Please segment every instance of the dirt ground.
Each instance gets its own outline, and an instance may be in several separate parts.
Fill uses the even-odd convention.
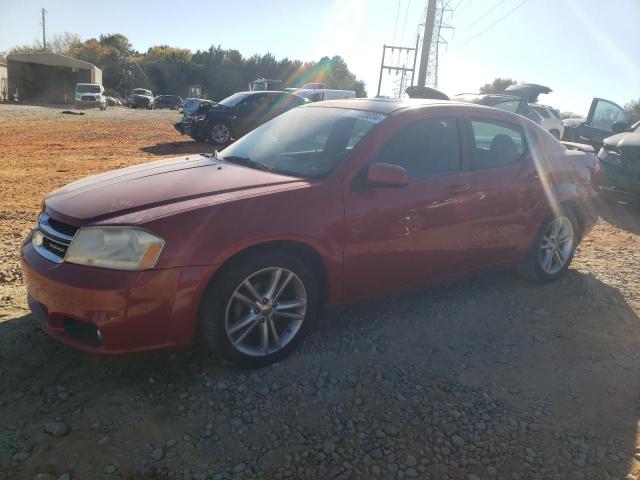
[[[215,365],[201,348],[170,354],[115,358],[94,357],[59,345],[41,333],[28,312],[18,260],[19,247],[37,218],[43,194],[77,178],[154,159],[210,150],[208,146],[180,136],[172,127],[179,114],[170,111],[92,110],[81,116],[65,115],[55,108],[0,105],[0,479],[178,478],[182,479],[287,478],[566,479],[631,479],[640,474],[638,429],[640,414],[640,210],[620,205],[600,204],[601,221],[580,246],[568,276],[553,285],[532,285],[505,271],[425,291],[324,313],[302,347],[276,367],[252,372]]]

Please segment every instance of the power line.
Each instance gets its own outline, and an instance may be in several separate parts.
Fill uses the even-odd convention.
[[[469,25],[463,29],[467,30],[474,26],[489,15],[491,13],[498,7],[506,1],[507,0],[500,0],[497,4]]]
[[[397,9],[395,22],[393,34],[393,39],[392,44],[395,44],[396,35],[397,31],[398,21],[400,12],[401,2],[403,0],[398,0],[398,4]]]
[[[501,17],[496,21],[480,32],[462,43],[457,45],[457,47],[462,47],[486,32],[496,25],[509,16],[517,10],[529,0],[523,0],[511,10]]]
[[[463,5],[457,12],[458,13],[459,13],[464,10],[467,6],[469,6],[472,0],[468,0],[468,2]],[[456,9],[461,5],[459,4],[458,4],[454,10],[458,10]],[[462,3],[463,0],[459,3]]]
[[[403,26],[401,40],[400,38],[401,44],[404,40],[405,34],[408,16],[409,11],[411,4],[411,0],[408,0],[407,6],[405,14],[404,22]]]

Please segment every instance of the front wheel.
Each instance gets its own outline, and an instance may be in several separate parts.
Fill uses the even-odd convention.
[[[279,360],[291,352],[300,341],[315,317],[318,299],[317,281],[313,272],[303,261],[287,253],[270,252],[247,257],[228,266],[221,271],[218,279],[208,287],[199,315],[199,322],[206,344],[212,352],[239,366],[246,367],[259,367],[268,365]]]
[[[542,225],[526,259],[520,267],[520,271],[528,278],[542,282],[549,282],[557,280],[566,272],[573,258],[578,241],[579,235],[577,229],[577,223],[572,215],[563,212],[549,216]]]
[[[231,136],[230,130],[228,126],[224,123],[220,122],[214,122],[209,126],[208,139],[211,144],[218,146],[223,146],[229,143]]]

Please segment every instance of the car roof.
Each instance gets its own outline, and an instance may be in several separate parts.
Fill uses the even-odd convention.
[[[448,105],[468,105],[463,103],[443,100],[417,99],[372,98],[353,98],[347,99],[330,100],[309,104],[309,107],[328,107],[368,111],[388,115],[401,110],[423,106]]]

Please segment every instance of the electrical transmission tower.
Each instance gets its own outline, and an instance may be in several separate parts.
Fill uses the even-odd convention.
[[[431,0],[428,6],[426,16],[426,23],[422,24],[425,28],[425,35],[423,40],[422,53],[418,83],[421,86],[430,86],[436,89],[438,88],[438,72],[440,52],[440,45],[444,45],[449,44],[443,35],[443,31],[455,28],[449,24],[453,10],[448,7],[451,0]],[[426,38],[430,40],[425,42]]]

